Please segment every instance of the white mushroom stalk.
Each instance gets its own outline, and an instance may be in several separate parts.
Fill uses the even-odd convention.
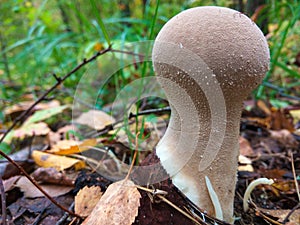
[[[225,221],[231,222],[233,217],[233,205],[236,181],[236,175],[238,163],[239,147],[238,141],[240,120],[243,101],[262,80],[269,67],[269,49],[263,34],[257,26],[246,16],[234,10],[221,7],[198,7],[181,12],[166,23],[155,40],[152,56],[154,67],[158,80],[165,92],[171,107],[171,116],[168,128],[165,135],[158,145],[156,151],[162,165],[171,177],[174,184],[193,202],[211,215],[216,216],[214,205],[210,197],[211,192],[207,187],[205,177],[209,178],[211,186],[219,200],[221,207],[217,214],[222,213]]]
[[[250,183],[245,192],[243,199],[243,206],[244,212],[247,212],[249,210],[249,206],[248,202],[250,198],[251,194],[255,187],[262,184],[271,185],[274,183],[274,180],[265,178],[258,178]]]

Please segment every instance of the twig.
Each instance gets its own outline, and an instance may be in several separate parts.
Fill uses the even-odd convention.
[[[162,195],[165,195],[169,193],[163,190],[155,189],[151,189],[147,188],[137,185],[136,186],[137,188],[141,190],[145,191],[153,195],[158,197],[163,201],[181,213],[185,216],[190,219],[197,224],[201,225],[207,225],[204,221],[199,218],[198,218],[200,221],[197,220],[189,214],[178,207],[171,202]]]
[[[91,135],[92,135],[91,137],[94,138],[103,135],[107,134],[110,131],[115,129],[115,126],[119,124],[124,122],[124,118],[113,123],[107,125],[103,128],[99,130],[90,132],[88,135],[85,136],[89,137]],[[170,110],[170,108],[168,107],[163,107],[165,108],[151,109],[142,111],[136,114],[130,113],[128,117],[129,120],[133,118],[135,118],[139,116],[146,115],[154,113],[158,113],[169,112]],[[132,121],[128,123],[130,124],[135,122],[136,121]]]
[[[146,57],[144,56],[146,55],[142,54],[135,53],[131,51],[127,51],[115,49],[111,49],[111,52],[122,53],[129,55],[138,56],[142,58]]]
[[[188,218],[197,224],[199,224],[208,225],[203,221],[199,221],[197,220],[189,214],[181,209],[177,206],[171,202],[163,196],[161,195],[157,195],[157,197],[161,199],[161,200],[169,205],[175,209]]]
[[[108,48],[98,52],[90,58],[89,59],[85,59],[68,73],[66,75],[59,79],[57,79],[57,82],[41,96],[25,111],[19,116],[15,119],[13,123],[7,130],[3,135],[0,140],[1,144],[5,138],[8,134],[10,132],[15,128],[15,126],[19,124],[26,115],[28,115],[35,106],[42,101],[54,90],[63,82],[70,76],[76,72],[81,68],[87,64],[94,60],[101,55],[111,51],[111,46],[108,47]],[[55,200],[44,190],[40,187],[38,183],[32,178],[30,176],[23,168],[12,160],[8,155],[1,151],[0,150],[0,155],[7,159],[9,162],[19,169],[21,173],[29,179],[32,184],[44,194],[51,202],[64,211],[69,213],[70,215],[75,216],[79,218],[81,218],[80,216],[62,206]]]
[[[199,219],[201,216],[211,223],[214,224],[231,225],[231,224],[224,221],[222,221],[209,215],[198,207],[198,206],[185,196],[180,190],[175,187],[175,190],[184,200],[188,202],[188,206],[190,207],[190,211],[193,210],[193,212]],[[242,197],[241,198],[242,200]],[[200,214],[202,215],[199,215]],[[204,221],[205,223],[205,220]]]
[[[298,184],[297,180],[297,176],[296,175],[294,163],[293,154],[294,153],[290,152],[291,160],[292,167],[292,171],[294,179],[296,190],[298,196],[298,200],[300,203],[300,193]]]
[[[279,222],[274,220],[273,219],[269,217],[257,207],[255,203],[251,202],[250,201],[249,206],[253,207],[253,208],[258,216],[262,217],[263,219],[269,223],[276,225],[281,225],[283,224]]]
[[[170,107],[163,107],[165,108],[152,109],[144,110],[135,114],[131,112],[130,111],[129,118],[129,119],[143,115],[146,115],[155,113],[159,113],[170,112],[171,108],[170,110]]]
[[[2,209],[1,207],[2,211],[2,224],[5,225],[7,224],[7,220],[6,205],[6,199],[4,187],[2,178],[0,176],[0,193],[2,201],[1,205]]]
[[[48,198],[51,202],[64,211],[69,213],[71,215],[81,218],[81,217],[73,212],[70,211],[61,205],[55,200],[43,189],[40,186],[23,168],[23,167],[18,164],[12,159],[7,155],[1,151],[0,150],[0,154],[4,156],[8,161],[20,170],[21,174],[23,174],[32,184]]]
[[[287,215],[283,221],[282,223],[285,224],[287,222],[288,222],[289,217],[299,208],[300,208],[300,203],[298,203]]]
[[[288,98],[293,100],[300,101],[300,98],[296,96],[294,96],[284,93],[286,90],[284,88],[280,87],[279,87],[268,82],[263,82],[263,86],[264,86],[277,91],[277,92],[280,96]]]
[[[287,215],[283,221],[283,225],[284,224],[287,222],[289,218],[296,209],[300,208],[300,195],[298,183],[295,170],[294,163],[293,154],[290,150],[291,161],[292,167],[292,171],[294,179],[296,191],[298,196],[299,202]]]
[[[135,139],[135,143],[136,147],[135,149],[133,158],[129,169],[127,175],[124,180],[128,180],[129,177],[132,171],[133,167],[134,166],[138,151],[138,137],[140,133],[139,131],[136,135]]]
[[[36,217],[34,221],[31,225],[38,225],[45,216],[47,216],[47,213],[46,215],[44,214],[47,209],[50,205],[50,202],[48,205],[44,207],[37,217]]]
[[[59,225],[64,224],[65,221],[68,217],[69,216],[68,213],[64,213],[64,215],[59,219],[55,225]],[[74,210],[73,209],[75,205],[75,203],[74,200],[68,209],[70,210]]]

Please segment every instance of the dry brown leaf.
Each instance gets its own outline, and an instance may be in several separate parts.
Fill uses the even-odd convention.
[[[88,150],[91,146],[95,146],[97,144],[97,140],[95,139],[87,139],[82,142],[71,140],[63,140],[56,143],[58,144],[55,145],[48,151],[47,152],[59,155],[65,155],[79,153],[83,151]]]
[[[63,140],[68,139],[67,136],[68,136],[73,140],[77,140],[77,137],[74,135],[70,133],[70,131],[74,131],[77,132],[78,130],[75,126],[71,125],[67,125],[63,127],[62,127],[55,132],[52,132],[52,130],[49,134],[49,138],[50,146],[52,146],[56,144],[60,141]]]
[[[52,167],[60,171],[67,169],[73,166],[77,170],[81,169],[85,167],[85,163],[83,161],[76,159],[64,156],[61,156],[47,153],[36,150],[32,152],[32,157],[36,164],[42,167],[49,168],[47,167]]]
[[[20,188],[22,192],[24,192],[25,197],[29,198],[33,198],[42,197],[45,195],[37,189],[25,176],[23,176],[17,181],[16,186]],[[70,186],[52,185],[44,185],[42,184],[40,185],[51,197],[55,197],[63,195],[69,192],[74,188]]]
[[[3,184],[5,192],[7,192],[11,190],[15,187],[15,183],[19,180],[21,176],[17,175],[17,176],[10,177],[9,179],[3,181]]]
[[[291,133],[289,130],[283,129],[281,130],[275,130],[277,131],[271,130],[269,131],[271,135],[272,138],[276,139],[276,140],[287,148],[298,148],[299,143],[298,142],[295,138]]]
[[[75,197],[75,213],[83,217],[85,217],[89,216],[94,208],[97,204],[97,203],[100,199],[102,195],[101,189],[99,186],[95,186],[89,187],[85,186],[84,188],[79,191]]]
[[[111,124],[115,122],[115,119],[106,113],[102,111],[96,110],[90,110],[90,111],[83,113],[76,119],[73,121],[79,124],[86,125],[94,129],[99,130],[106,128],[104,127]]]
[[[22,139],[27,136],[40,136],[47,135],[50,131],[50,129],[47,124],[43,122],[39,122],[39,123],[30,124],[26,126],[23,127],[23,126],[18,129],[17,128],[14,132],[14,137]]]
[[[138,213],[138,209],[140,204],[140,194],[132,181],[128,180],[121,180],[121,181],[111,184],[103,195],[90,215],[82,224],[83,225],[129,225],[133,223]]]
[[[243,137],[241,136],[240,135],[239,141],[240,151],[240,155],[246,156],[250,156],[254,154],[254,152],[251,146],[249,141]]]
[[[51,168],[45,168],[41,167],[37,169],[30,175],[36,180],[34,181],[36,181],[40,183],[54,184],[59,185],[74,186],[75,181],[77,176],[76,172],[72,171],[71,175],[64,172],[60,172],[58,171],[54,168],[50,167]]]
[[[266,115],[270,116],[272,112],[271,111],[270,109],[264,101],[260,100],[258,100],[257,103],[257,107],[259,107]]]
[[[291,210],[273,210],[260,208],[258,209],[267,215],[271,215],[271,216],[279,218],[279,222],[282,222],[286,217]],[[290,223],[300,224],[300,209],[298,209],[293,212],[293,213],[289,218]]]
[[[28,109],[34,102],[35,101],[26,101],[15,104],[9,107],[6,107],[4,111],[5,116],[9,116],[10,114],[24,111]],[[45,103],[40,103],[35,106],[33,110],[33,111],[45,109],[56,107],[61,105],[60,104],[58,100],[52,100],[52,101]]]
[[[279,130],[284,129],[288,130],[292,132],[295,130],[294,127],[292,119],[290,114],[286,113],[283,109],[272,109],[271,120],[271,129],[274,130]]]

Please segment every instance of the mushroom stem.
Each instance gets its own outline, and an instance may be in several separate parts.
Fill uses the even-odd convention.
[[[197,7],[182,12],[174,17],[162,28],[155,41],[152,56],[155,70],[158,80],[165,92],[171,106],[171,116],[168,128],[164,136],[157,146],[156,151],[162,165],[171,177],[174,184],[192,201],[202,209],[215,216],[214,208],[205,179],[206,175],[210,180],[211,185],[219,199],[225,221],[231,222],[233,217],[233,205],[237,175],[239,148],[238,140],[241,114],[243,101],[262,80],[269,66],[269,52],[267,43],[261,31],[248,17],[234,10],[221,7]]]
[[[196,143],[192,142],[190,136],[194,133],[177,130],[175,129],[182,126],[181,121],[191,120],[191,115],[184,116],[184,111],[193,106],[188,106],[180,112],[181,117],[176,113],[172,113],[177,111],[178,107],[182,106],[182,102],[176,100],[170,96],[168,101],[172,102],[171,109],[171,116],[169,126],[163,138],[157,147],[156,151],[163,165],[172,177],[173,183],[192,201],[202,209],[206,211],[211,215],[215,215],[215,209],[210,197],[209,191],[206,185],[205,177],[208,176],[219,199],[223,213],[224,220],[228,221],[232,221],[233,211],[233,202],[235,191],[235,186],[237,178],[237,173],[239,149],[238,141],[239,133],[239,127],[242,102],[238,101],[231,105],[226,104],[226,108],[228,112],[225,122],[219,126],[211,127],[211,119],[209,115],[211,113],[208,109],[208,103],[202,102],[194,116],[206,119],[199,121],[200,128]],[[206,146],[208,142],[210,132],[212,129],[221,131],[225,123],[225,135],[221,146],[215,158],[208,167],[203,170],[199,169],[205,153]],[[188,151],[187,148],[191,147],[195,144],[195,150],[180,170],[179,172],[171,171],[178,165],[183,164],[179,160],[188,156],[185,151]],[[218,145],[218,140],[215,138],[212,142]],[[182,152],[175,152],[175,149],[184,151]],[[185,132],[185,134],[180,133]]]

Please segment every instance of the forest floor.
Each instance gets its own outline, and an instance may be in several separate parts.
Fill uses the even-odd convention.
[[[83,218],[93,214],[92,210],[99,201],[100,197],[115,180],[123,178],[126,174],[118,164],[114,157],[127,163],[132,155],[130,141],[124,132],[114,136],[114,129],[106,124],[116,122],[103,112],[99,111],[101,119],[98,129],[103,131],[101,137],[80,140],[75,134],[76,128],[65,122],[63,115],[71,112],[68,108],[54,100],[48,103],[39,104],[35,111],[12,135],[11,142],[15,149],[10,155],[18,164],[22,166],[49,195],[65,208],[74,211]],[[243,111],[240,129],[240,157],[234,207],[235,224],[286,224],[293,225],[300,224],[299,186],[300,156],[300,124],[299,120],[300,108],[294,107],[278,110],[261,101],[255,103],[249,101],[244,104],[252,109]],[[171,180],[167,180],[149,186],[147,191],[138,188],[140,194],[130,197],[132,193],[119,193],[122,199],[116,202],[107,203],[107,207],[119,207],[123,209],[122,217],[120,224],[170,224],[197,224],[169,203],[169,201],[182,210],[189,213],[200,224],[226,224],[207,215],[192,205],[172,184]],[[6,215],[2,213],[2,220],[5,216],[9,224],[82,224],[82,220],[68,214],[53,204],[17,169],[12,165],[1,160],[0,168],[6,199]],[[267,178],[275,180],[273,185],[259,185],[252,191],[250,209],[246,214],[243,210],[243,196],[250,182],[259,178]],[[157,116],[155,129],[158,135],[150,135],[142,148],[155,150],[155,145],[165,132],[166,126],[161,126],[159,121],[168,119],[169,113],[160,113]],[[145,151],[138,156],[141,165],[150,165],[160,162],[153,151]],[[13,119],[19,115],[29,106],[29,102],[25,102],[6,109],[6,115]],[[145,137],[153,131],[154,127],[146,124],[143,131]],[[123,208],[122,203],[126,197],[137,200]],[[165,191],[163,196],[150,191]],[[99,157],[94,155],[93,149],[101,153]],[[35,122],[27,124],[30,119]],[[83,126],[89,127],[77,120]],[[106,215],[110,220],[112,215]],[[55,120],[48,119],[55,116]]]

